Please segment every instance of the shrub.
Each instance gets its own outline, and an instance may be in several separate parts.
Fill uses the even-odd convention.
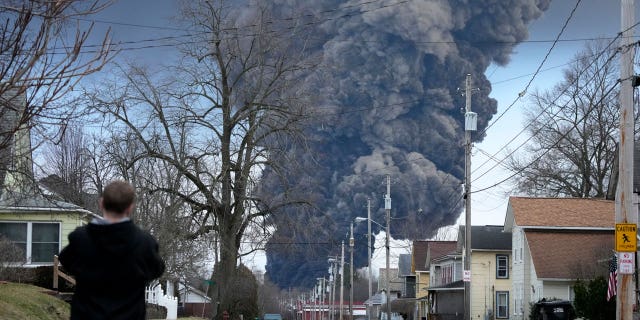
[[[15,279],[20,279],[23,275],[19,272],[20,268],[16,268],[24,265],[26,263],[24,251],[7,238],[0,235],[0,280],[9,281],[15,281]]]

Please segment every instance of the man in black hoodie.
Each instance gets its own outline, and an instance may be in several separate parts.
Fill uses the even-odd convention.
[[[129,183],[122,181],[115,181],[105,187],[99,203],[104,219],[95,219],[86,226],[79,227],[68,235],[69,243],[60,253],[59,258],[65,270],[76,277],[76,286],[71,305],[71,319],[145,319],[146,314],[145,303],[145,287],[152,280],[161,276],[165,268],[165,264],[159,255],[157,242],[151,235],[137,227],[129,217],[134,207],[135,197],[135,190]]]

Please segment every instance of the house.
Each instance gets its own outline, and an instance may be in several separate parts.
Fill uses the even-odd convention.
[[[2,168],[4,180],[0,181],[0,236],[12,241],[23,253],[25,266],[33,267],[53,264],[53,258],[67,243],[67,235],[77,227],[85,223],[92,218],[94,214],[76,205],[57,200],[42,189],[34,180],[29,128],[23,128],[16,131],[13,135],[10,146],[3,149],[4,156],[10,156],[7,167]],[[24,261],[14,261],[19,264]]]
[[[449,319],[462,319],[464,314],[464,284],[462,280],[463,270],[463,265],[462,254],[454,249],[448,253],[430,259],[430,282],[428,300],[428,315],[427,319],[438,319],[442,318]]]
[[[416,277],[412,270],[411,261],[411,254],[400,254],[398,258],[398,278],[402,279],[402,287],[400,297],[403,298],[415,298],[416,289]]]
[[[389,288],[391,293],[390,296],[390,300],[392,301],[400,297],[403,289],[404,284],[404,280],[399,277],[397,268],[389,268]],[[387,275],[386,268],[379,268],[378,292],[382,291],[386,291],[386,283]]]
[[[428,300],[430,281],[430,267],[431,257],[440,257],[447,253],[456,251],[456,241],[414,241],[412,248],[412,260],[411,265],[412,271],[416,278],[416,295],[415,293],[417,308],[417,319],[422,320],[426,319],[428,311]]]
[[[588,279],[598,275],[606,274],[608,260],[612,255],[614,244],[615,206],[614,201],[595,199],[569,198],[544,198],[510,197],[505,219],[504,230],[512,233],[512,265],[513,307],[511,319],[527,319],[530,311],[529,304],[545,298],[555,298],[573,301],[573,285],[576,279]]]
[[[178,308],[178,314],[188,316],[206,317],[210,318],[213,313],[211,298],[204,292],[190,285],[180,282],[178,292],[180,304]]]
[[[371,309],[373,319],[386,319],[386,311],[385,307],[388,300],[393,307],[393,301],[398,299],[401,295],[404,284],[404,281],[398,275],[398,268],[389,268],[389,288],[390,294],[387,294],[386,282],[387,276],[387,268],[379,268],[379,272],[378,291],[380,294],[375,295],[364,303]],[[395,318],[392,313],[392,320]],[[396,311],[391,310],[393,314]],[[376,304],[379,300],[380,304]]]
[[[508,319],[512,305],[510,297],[511,289],[510,269],[511,253],[511,234],[503,231],[503,226],[471,226],[471,302],[471,319]],[[463,257],[465,238],[465,226],[460,226],[454,251],[450,251],[437,257],[431,258],[430,266],[429,307],[429,314],[434,316],[461,319],[464,315],[464,305]]]
[[[503,226],[490,225],[486,226],[471,226],[471,318],[476,319],[508,319],[513,306],[511,298],[512,289],[511,282],[511,264],[512,236],[510,232],[505,232]],[[465,226],[460,226],[458,241],[458,248],[463,249],[465,238]]]

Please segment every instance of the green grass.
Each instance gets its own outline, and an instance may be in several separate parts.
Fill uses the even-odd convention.
[[[15,320],[29,319],[58,320],[69,319],[70,315],[70,306],[65,302],[47,293],[46,289],[30,285],[13,283],[0,282],[0,319]]]

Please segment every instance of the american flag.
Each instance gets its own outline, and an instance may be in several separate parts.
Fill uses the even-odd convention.
[[[609,301],[612,297],[616,295],[617,289],[617,257],[618,256],[614,255],[610,262],[609,267],[608,289],[607,292],[607,301]]]

